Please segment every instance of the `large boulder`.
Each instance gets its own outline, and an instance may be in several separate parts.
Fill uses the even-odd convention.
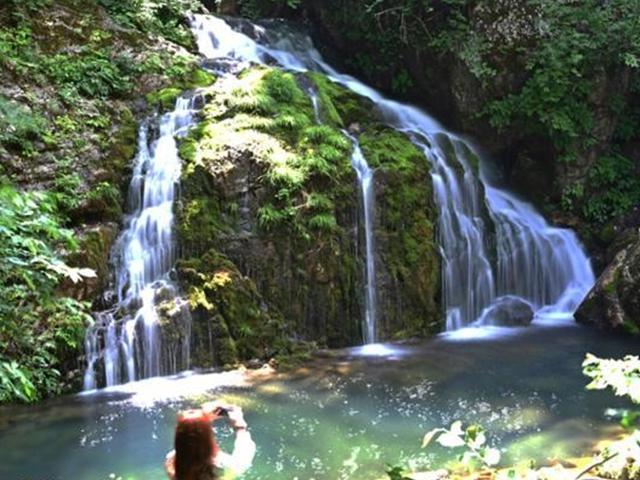
[[[640,232],[635,232],[633,236],[621,249],[599,278],[596,284],[577,311],[575,317],[578,322],[595,325],[606,329],[623,330],[634,333],[640,333],[640,296],[638,292],[640,288]]]
[[[496,299],[483,313],[478,322],[485,325],[513,327],[527,326],[532,322],[534,315],[534,311],[529,303],[515,296],[506,296]]]
[[[335,348],[361,343],[364,312],[364,239],[361,222],[361,192],[351,162],[352,142],[342,131],[350,127],[375,173],[376,210],[375,221],[379,332],[381,339],[427,335],[441,329],[439,256],[435,228],[437,216],[430,187],[427,158],[405,136],[383,125],[369,101],[338,86],[320,74],[294,74],[254,65],[235,77],[221,77],[205,93],[207,103],[202,112],[202,121],[180,145],[183,166],[180,201],[177,210],[182,259],[178,271],[183,289],[188,292],[194,313],[194,335],[214,330],[234,344],[238,360],[275,354],[261,345],[277,343],[283,335]],[[319,125],[307,91],[317,92]],[[249,331],[257,345],[246,345]],[[251,312],[243,312],[239,304],[250,304]],[[206,359],[202,363],[220,363],[223,359]],[[228,277],[223,287],[216,281]]]

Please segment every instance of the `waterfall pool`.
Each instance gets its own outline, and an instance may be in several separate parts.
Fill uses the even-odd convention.
[[[588,452],[593,442],[615,429],[615,422],[603,416],[606,409],[626,406],[625,401],[608,392],[590,392],[584,389],[588,379],[581,374],[581,363],[586,352],[613,358],[640,352],[640,343],[575,325],[541,326],[482,336],[441,336],[421,343],[349,349],[322,354],[293,374],[258,377],[247,384],[241,374],[232,372],[152,379],[112,388],[106,391],[64,397],[29,407],[4,407],[0,409],[0,478],[11,480],[39,480],[164,479],[162,461],[171,444],[176,411],[219,396],[243,405],[258,451],[253,468],[242,478],[299,480],[384,479],[385,463],[411,465],[417,468],[438,468],[456,455],[434,444],[424,451],[419,447],[423,434],[432,428],[451,424],[455,420],[480,423],[487,429],[489,442],[503,450],[503,462],[544,461]],[[227,428],[217,428],[223,448],[230,448],[231,434]]]

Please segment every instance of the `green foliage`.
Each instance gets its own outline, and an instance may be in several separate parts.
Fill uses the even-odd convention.
[[[194,41],[186,20],[186,14],[191,11],[197,11],[202,7],[197,0],[98,0],[120,24],[154,34],[163,36],[168,39],[189,49],[194,49]]]
[[[604,223],[610,219],[622,215],[640,203],[640,184],[633,160],[624,156],[615,154],[613,155],[600,157],[590,171],[587,180],[587,189],[592,193],[583,208],[583,214],[590,221],[594,223]]]
[[[478,425],[471,425],[463,430],[461,421],[456,421],[451,425],[450,429],[440,428],[433,429],[425,435],[422,444],[423,448],[427,447],[434,438],[437,443],[446,448],[465,448],[464,452],[460,455],[459,460],[463,463],[469,465],[477,461],[484,467],[492,467],[498,464],[500,460],[500,453],[498,449],[486,446],[486,437],[484,429]]]
[[[629,355],[620,360],[599,358],[591,354],[587,354],[582,366],[584,374],[592,379],[586,388],[592,390],[600,390],[611,388],[617,396],[629,397],[634,404],[640,404],[640,357]],[[632,429],[638,425],[640,418],[640,412],[624,409],[613,413],[620,418],[620,424],[626,429]]]
[[[612,154],[599,158],[591,169],[584,183],[575,183],[566,187],[563,193],[561,204],[564,210],[580,215],[593,225],[602,225],[615,218],[623,215],[640,202],[640,181],[636,172],[636,168],[632,160],[619,154]]]
[[[72,232],[61,227],[55,199],[44,193],[19,192],[7,185],[1,185],[0,190],[0,296],[3,300],[0,307],[0,401],[31,401],[60,391],[58,367],[72,354],[78,350],[86,324],[90,319],[87,313],[87,306],[72,299],[60,296],[57,291],[60,282],[65,279],[76,282],[85,277],[96,275],[93,271],[68,267],[59,257],[57,251],[62,248],[69,249],[76,248]]]
[[[27,108],[0,95],[0,144],[10,149],[14,149],[23,154],[31,154],[34,150],[33,145],[33,141],[37,140],[46,132],[48,125],[45,118],[28,110]]]
[[[111,57],[107,50],[95,50],[91,48],[85,48],[80,54],[60,53],[51,57],[47,57],[43,62],[44,69],[49,78],[61,89],[61,93],[66,100],[72,102],[77,94],[89,97],[107,97],[113,95],[121,95],[125,93],[131,88],[130,79],[126,71],[126,60],[119,62]]]

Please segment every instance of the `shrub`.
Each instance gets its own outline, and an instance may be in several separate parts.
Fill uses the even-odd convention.
[[[58,252],[62,249],[73,250],[76,246],[72,231],[62,228],[53,196],[37,192],[20,192],[7,184],[0,184],[0,297],[4,300],[0,304],[0,401],[33,401],[53,393],[57,393],[61,390],[59,366],[73,357],[79,348],[85,326],[90,319],[87,313],[88,306],[70,298],[59,295],[57,288],[64,277],[76,282],[84,277],[96,275],[91,270],[71,268],[62,261]]]

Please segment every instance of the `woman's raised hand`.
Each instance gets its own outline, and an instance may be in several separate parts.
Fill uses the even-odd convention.
[[[203,412],[214,420],[223,416],[221,411],[228,411],[232,406],[223,402],[217,400],[215,401],[207,402],[202,404],[201,408]]]
[[[236,405],[228,405],[227,408],[229,423],[234,429],[247,429],[247,424],[244,418],[242,408]]]

